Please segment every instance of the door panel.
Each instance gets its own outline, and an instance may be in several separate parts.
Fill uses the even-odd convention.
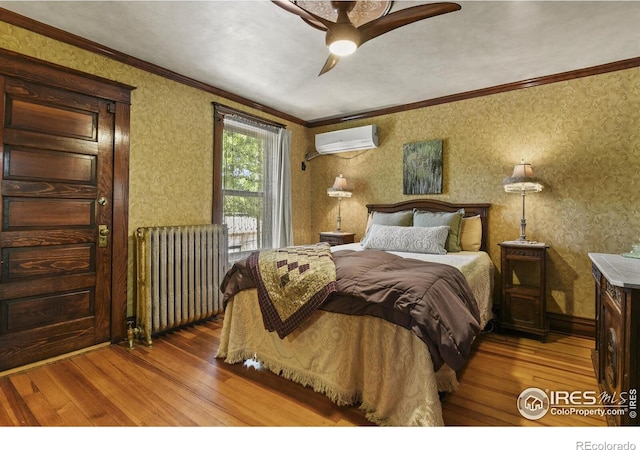
[[[2,257],[3,263],[2,282],[9,282],[33,279],[39,279],[43,277],[59,276],[77,273],[92,273],[95,266],[95,248],[93,244],[80,244],[71,246],[28,247],[3,249]]]
[[[0,215],[1,219],[0,240],[2,270],[0,274],[0,371],[110,340],[111,244],[108,238],[106,247],[98,244],[98,225],[112,229],[112,205],[114,121],[109,102],[97,98],[7,77],[3,79],[4,85],[2,142],[3,146]]]
[[[95,225],[95,212],[94,201],[85,200],[31,199],[6,197],[3,199],[4,205],[3,230],[8,231],[18,228],[30,227],[34,228],[69,227],[79,227]]]
[[[64,182],[95,183],[96,155],[86,155],[47,150],[39,150],[17,147],[5,146],[5,180],[19,180],[23,179],[36,180],[52,180]]]
[[[15,129],[23,129],[55,135],[95,140],[96,131],[96,114],[79,111],[73,111],[62,109],[60,105],[52,107],[30,101],[25,101],[9,95],[8,100],[7,116],[5,122],[8,127]]]
[[[17,79],[10,79],[5,88],[6,103],[4,124],[7,128],[29,130],[52,136],[66,136],[78,139],[84,139],[91,142],[96,142],[97,136],[98,111],[97,106],[99,99],[66,91],[61,95],[62,90]]]
[[[52,292],[63,292],[67,286],[90,286],[96,284],[96,274],[88,274],[68,275],[64,277],[44,277],[39,279],[37,284],[31,281],[6,283],[2,290],[2,294],[3,298],[9,299],[13,300],[32,296],[48,294]],[[0,334],[0,350],[3,341]],[[1,320],[6,320],[6,317],[0,317]],[[4,302],[0,300],[0,306]],[[2,356],[1,349],[0,356]]]
[[[66,321],[87,317],[93,315],[93,291],[87,290],[69,294],[37,296],[32,298],[11,302],[6,302],[6,332],[18,332]]]

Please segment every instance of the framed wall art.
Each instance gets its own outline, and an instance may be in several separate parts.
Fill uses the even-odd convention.
[[[407,195],[422,194],[441,194],[443,183],[443,140],[431,140],[419,142],[403,144],[403,194]]]

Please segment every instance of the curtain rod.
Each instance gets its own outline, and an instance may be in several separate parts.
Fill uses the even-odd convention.
[[[232,114],[240,116],[256,121],[268,124],[277,127],[286,129],[286,125],[245,112],[216,102],[211,102],[214,106],[214,114],[219,115],[223,117],[227,114]]]

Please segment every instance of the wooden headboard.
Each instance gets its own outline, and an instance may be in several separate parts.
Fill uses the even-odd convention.
[[[436,200],[426,199],[417,199],[391,204],[367,204],[368,213],[377,212],[391,213],[400,211],[417,209],[417,210],[437,212],[455,212],[461,209],[465,210],[465,217],[480,215],[482,224],[482,238],[480,251],[488,251],[488,229],[489,209],[491,205],[487,203],[471,203],[467,204],[459,203],[450,203]]]

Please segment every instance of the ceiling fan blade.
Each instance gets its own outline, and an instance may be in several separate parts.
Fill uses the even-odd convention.
[[[288,0],[272,0],[272,4],[273,3],[289,12],[290,12],[299,16],[308,23],[316,28],[320,29],[319,27],[312,24],[319,23],[323,25],[326,30],[330,29],[332,25],[335,25],[335,23],[324,18],[316,15],[302,8],[296,4]]]
[[[420,20],[460,10],[461,6],[456,3],[444,2],[442,3],[435,3],[415,6],[400,10],[384,16],[364,24],[358,28],[361,38],[361,44],[376,37],[393,30]]]
[[[312,27],[321,31],[325,32],[329,29],[328,28],[318,22],[309,20],[305,18],[302,18],[303,21]]]
[[[322,69],[318,75],[319,76],[327,72],[337,65],[340,59],[340,57],[336,55],[332,54],[330,54],[325,63]]]

